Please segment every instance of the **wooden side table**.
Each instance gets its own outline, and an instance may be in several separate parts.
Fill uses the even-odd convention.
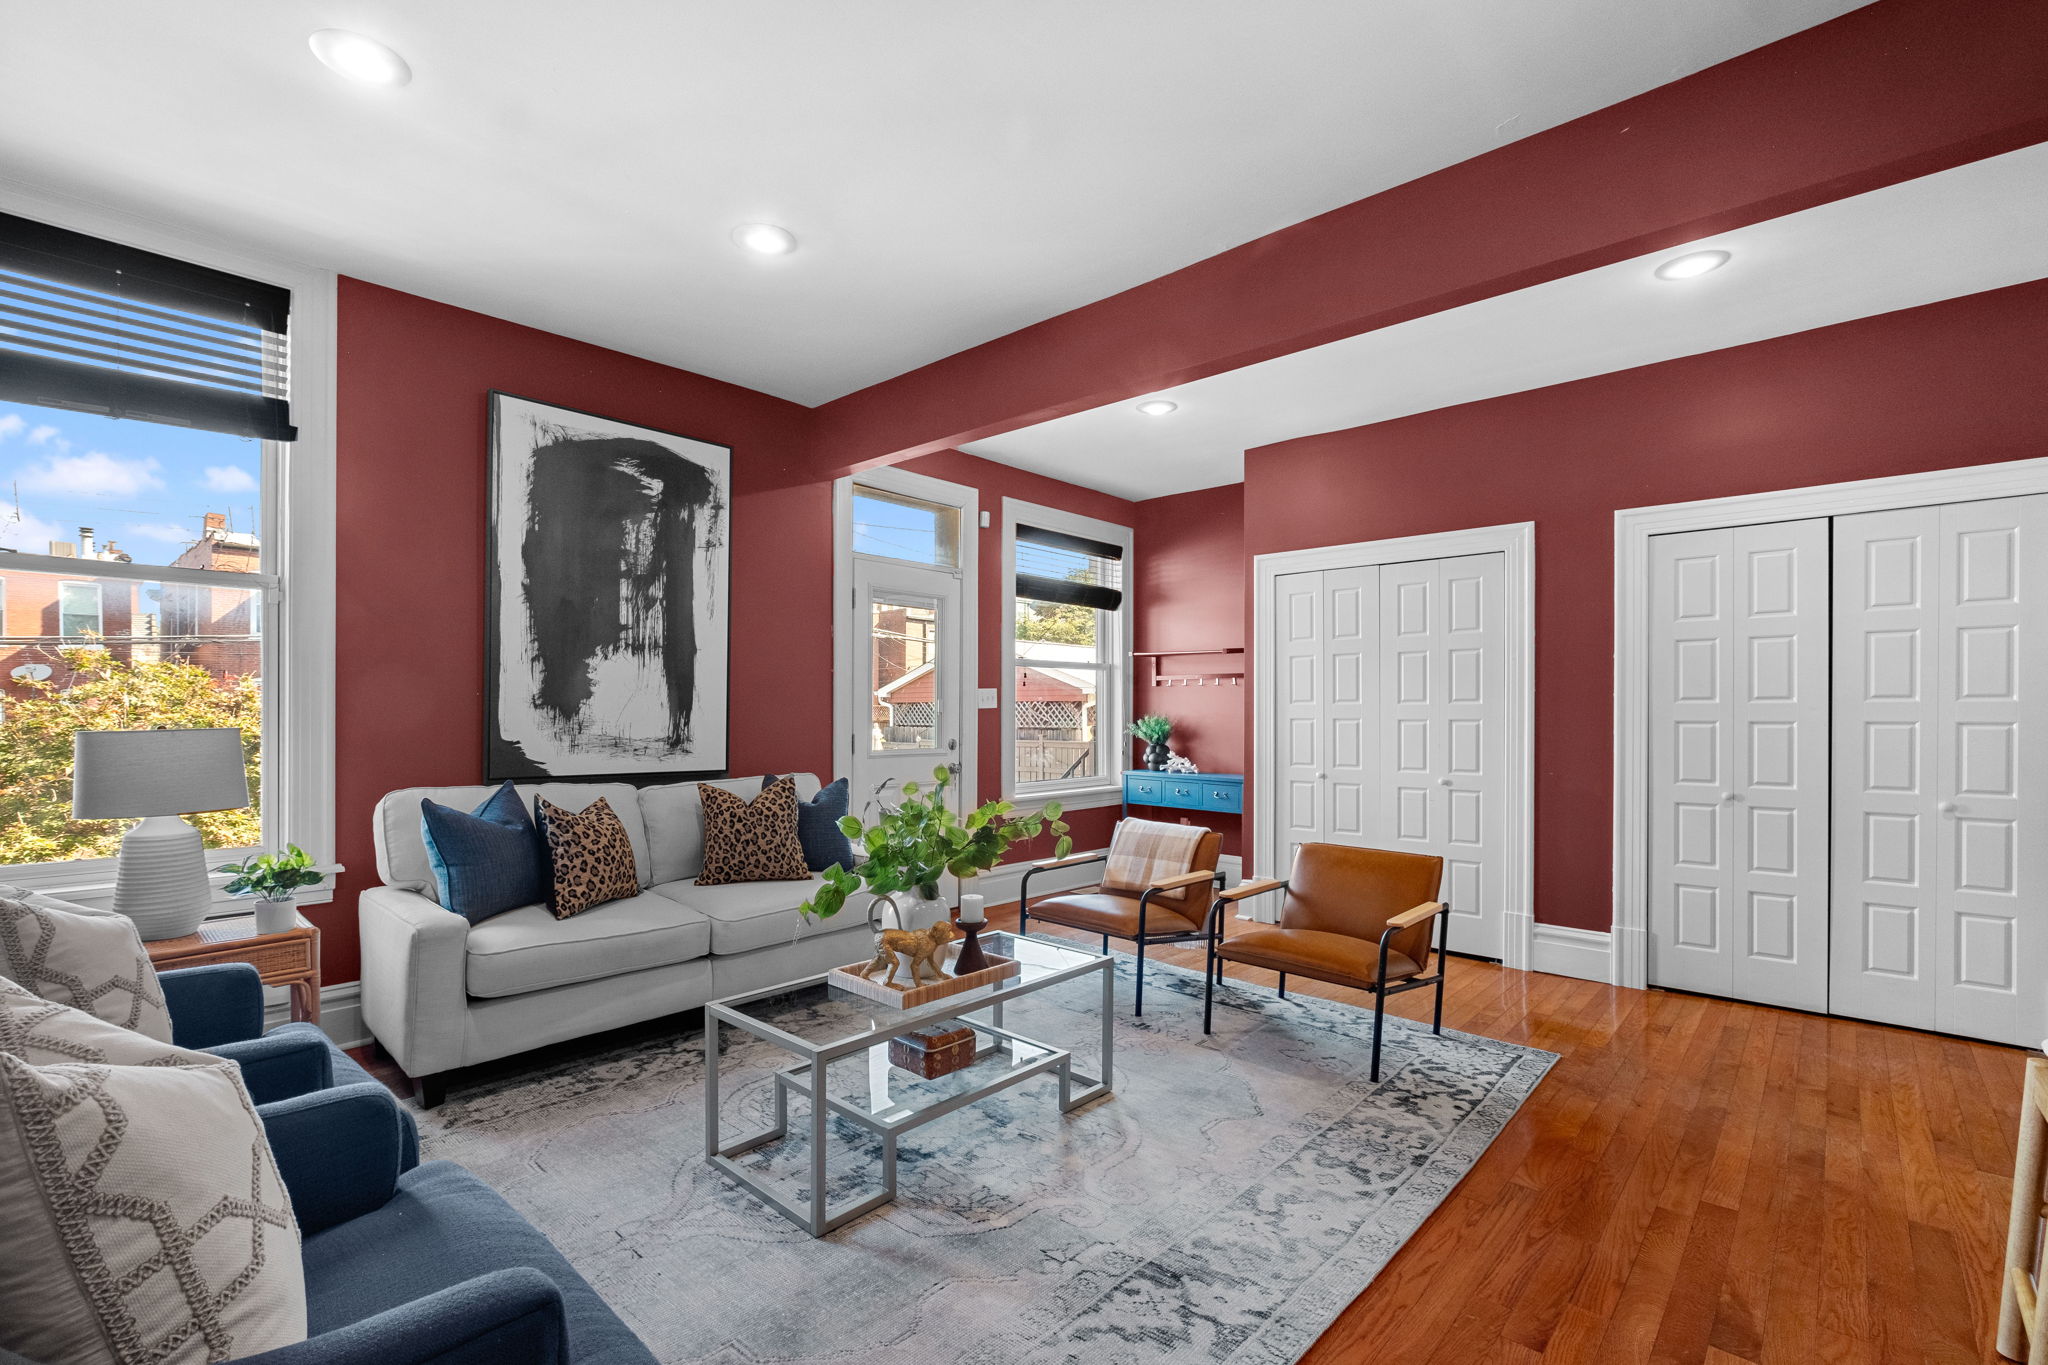
[[[290,1016],[293,1021],[319,1023],[321,990],[319,930],[300,915],[294,928],[280,934],[258,935],[253,914],[207,921],[192,935],[146,943],[150,963],[159,970],[241,961],[257,967],[264,985],[284,985],[290,988]]]

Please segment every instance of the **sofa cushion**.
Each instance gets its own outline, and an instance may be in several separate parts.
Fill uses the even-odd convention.
[[[37,1066],[67,1063],[126,1065],[171,1065],[198,1054],[79,1009],[45,999],[4,977],[0,977],[0,1051]]]
[[[601,904],[633,896],[639,891],[635,854],[622,823],[606,798],[598,798],[579,814],[567,811],[544,798],[536,798],[535,818],[543,836],[547,855],[548,879],[547,905],[557,918],[568,918]]]
[[[512,783],[508,782],[472,812],[466,812],[426,799],[421,800],[423,838],[434,874],[437,900],[446,908],[475,923],[502,912],[543,899],[547,895],[539,835]]]
[[[704,830],[700,786],[710,786],[749,799],[760,792],[764,779],[744,777],[699,783],[691,782],[644,787],[639,794],[652,860],[652,885],[696,878],[703,868]],[[794,775],[798,801],[805,801],[816,795],[820,787],[816,775],[799,773]]]
[[[696,880],[699,885],[718,885],[737,882],[809,880],[811,876],[797,832],[797,802],[793,778],[779,778],[752,800],[716,789],[702,793],[706,824],[704,867]]]
[[[477,1177],[451,1162],[430,1162],[400,1177],[396,1194],[379,1209],[306,1238],[304,1250],[308,1327],[314,1336],[343,1328],[491,1271],[518,1266],[533,1267],[553,1281],[563,1297],[571,1359],[579,1365],[653,1365],[654,1357],[546,1238]]]
[[[471,996],[487,998],[509,996],[681,962],[706,955],[711,949],[712,925],[705,915],[661,895],[645,893],[599,906],[565,920],[556,920],[544,905],[527,906],[494,917],[469,929],[466,944],[466,991]]]
[[[839,821],[850,813],[850,780],[842,777],[821,787],[816,795],[806,800],[799,795],[798,810],[798,835],[809,871],[821,872],[835,865],[851,869],[855,861],[851,839],[839,828]],[[763,790],[777,778],[771,775],[763,779]]]
[[[864,894],[849,898],[847,906],[831,918],[820,921],[808,920],[797,909],[822,886],[822,880],[813,876],[803,881],[756,882],[703,886],[686,881],[655,886],[649,894],[689,908],[709,921],[710,952],[715,955],[733,955],[775,945],[786,945],[797,939],[866,928],[868,897]],[[851,956],[861,956],[860,949],[849,949]]]
[[[377,804],[373,826],[379,878],[384,885],[418,893],[439,902],[438,890],[421,833],[420,801],[424,798],[459,809],[473,809],[499,790],[491,785],[407,788],[386,795]],[[643,887],[648,884],[651,871],[645,826],[641,820],[636,790],[628,783],[539,782],[515,784],[515,789],[528,808],[537,795],[565,809],[580,812],[600,796],[606,799],[620,818],[634,850],[638,880]]]
[[[11,886],[0,886],[0,973],[44,999],[68,1005],[168,1044],[172,1038],[171,1023],[159,983],[134,921],[119,913],[79,906]]]

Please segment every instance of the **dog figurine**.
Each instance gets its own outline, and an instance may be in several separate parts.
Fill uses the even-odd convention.
[[[882,929],[874,959],[856,970],[864,979],[871,979],[874,973],[886,966],[888,970],[883,984],[893,986],[900,963],[899,954],[910,959],[910,987],[918,986],[923,969],[929,966],[934,983],[944,981],[943,949],[961,935],[950,921],[941,921],[922,931]]]

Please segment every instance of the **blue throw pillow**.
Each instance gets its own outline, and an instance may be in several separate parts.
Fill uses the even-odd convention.
[[[546,901],[548,892],[538,835],[511,781],[506,782],[471,814],[422,798],[422,833],[442,906],[474,923],[515,908]]]
[[[838,827],[838,820],[848,814],[850,809],[850,789],[848,779],[842,777],[825,786],[810,801],[797,803],[798,833],[809,871],[818,872],[837,864],[850,870],[854,865],[852,843]],[[772,774],[763,779],[763,791],[778,778]]]

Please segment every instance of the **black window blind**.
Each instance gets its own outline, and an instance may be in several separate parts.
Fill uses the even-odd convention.
[[[1015,595],[1021,598],[1082,606],[1107,611],[1119,610],[1123,600],[1121,581],[1123,549],[1117,544],[1021,524],[1015,528],[1016,554]]]
[[[287,402],[289,290],[9,214],[0,214],[0,399],[180,425],[257,438],[288,441],[296,437]]]

